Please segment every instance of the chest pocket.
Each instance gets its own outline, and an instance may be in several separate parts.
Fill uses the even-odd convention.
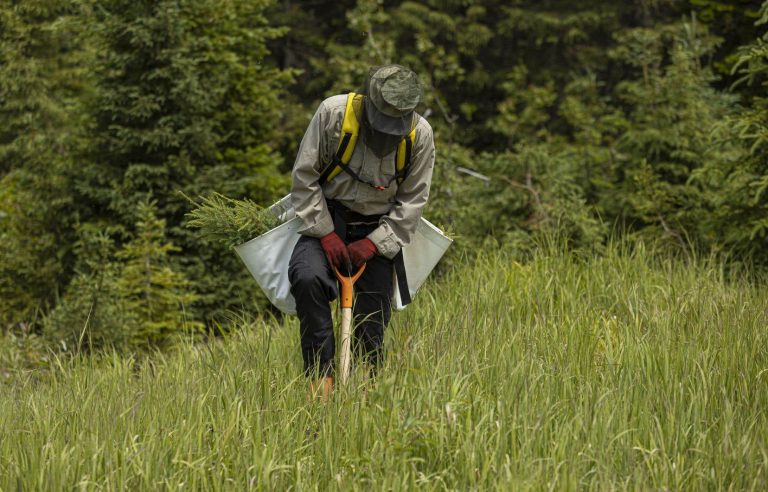
[[[379,202],[393,202],[399,184],[396,167],[396,155],[394,151],[380,158],[363,144],[356,148],[348,167],[357,176],[356,181],[358,181],[357,192],[358,197]]]

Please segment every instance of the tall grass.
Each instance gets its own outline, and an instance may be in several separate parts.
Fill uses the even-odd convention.
[[[394,317],[387,334],[387,363],[374,385],[358,374],[352,387],[339,390],[329,404],[306,400],[299,355],[297,322],[256,323],[224,341],[182,349],[141,362],[116,356],[59,362],[46,377],[28,377],[7,388],[0,404],[0,490],[243,489],[350,490],[457,489],[543,490],[610,489],[764,490],[768,485],[768,339],[768,300],[763,286],[727,276],[716,262],[659,261],[640,248],[630,253],[611,248],[604,257],[583,259],[556,253],[543,253],[522,266],[499,252],[487,254],[420,293],[412,307]]]

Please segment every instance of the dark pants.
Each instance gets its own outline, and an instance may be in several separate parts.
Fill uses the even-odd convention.
[[[338,296],[338,284],[318,239],[303,235],[294,249],[289,265],[289,276],[292,294],[296,300],[297,311],[300,322],[301,348],[304,364],[304,371],[307,376],[333,376],[334,369],[335,340],[330,302]],[[392,261],[377,255],[367,262],[366,270],[355,284],[353,346],[353,354],[371,363],[374,370],[381,363],[384,330],[391,316],[390,300],[392,293]],[[353,228],[347,232],[345,240],[349,242],[365,237],[365,231],[356,232]]]

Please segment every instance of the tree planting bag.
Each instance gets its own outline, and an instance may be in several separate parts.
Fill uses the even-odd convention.
[[[296,217],[288,195],[269,208],[283,223],[271,230],[247,242],[235,247],[236,252],[272,304],[285,314],[296,314],[295,300],[291,294],[288,276],[288,265],[294,248],[300,237],[299,230],[301,226],[300,218]],[[403,256],[410,294],[413,299],[420,287],[437,264],[452,242],[442,231],[422,217],[419,222],[411,242],[403,248]],[[397,282],[395,278],[392,304],[398,311],[403,309]]]

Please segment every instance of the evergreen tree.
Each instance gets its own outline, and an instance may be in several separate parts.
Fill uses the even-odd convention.
[[[628,30],[618,35],[619,45],[612,54],[615,60],[628,65],[637,78],[624,80],[616,88],[616,101],[624,104],[628,124],[617,145],[622,165],[622,174],[613,193],[618,194],[620,210],[605,210],[606,214],[624,218],[635,229],[651,226],[646,233],[669,237],[684,246],[690,241],[701,243],[706,242],[700,233],[707,219],[702,190],[691,182],[692,175],[708,162],[718,162],[728,147],[717,147],[712,134],[715,125],[730,113],[735,100],[733,96],[716,91],[711,85],[714,79],[711,69],[701,64],[701,60],[715,48],[716,40],[707,34],[706,29],[694,20],[687,24]]]
[[[716,134],[723,146],[738,142],[740,148],[716,160],[710,160],[695,178],[705,189],[711,219],[708,224],[708,234],[727,251],[739,257],[747,257],[762,265],[768,264],[768,188],[768,168],[764,159],[768,151],[768,98],[764,95],[768,82],[768,31],[764,33],[753,42],[738,49],[738,61],[733,72],[739,76],[738,83],[761,88],[755,97],[745,99],[745,106],[736,114],[722,120],[716,127]],[[768,25],[768,2],[764,2],[758,23],[761,27]]]
[[[75,241],[73,225],[75,221],[71,176],[74,167],[72,154],[79,145],[85,123],[82,103],[88,93],[88,51],[82,47],[84,40],[78,35],[80,11],[73,2],[58,0],[26,0],[22,1],[3,1],[0,5],[0,328],[29,324],[52,302],[60,286],[67,282],[72,270],[72,247]]]
[[[83,229],[76,248],[80,262],[75,275],[55,307],[43,320],[43,332],[45,339],[58,348],[65,351],[96,350],[107,348],[128,349],[133,339],[133,335],[137,330],[137,320],[118,288],[117,281],[120,275],[120,265],[114,259],[114,243],[106,233]]]
[[[760,17],[760,7],[763,0],[689,0],[692,9],[700,20],[706,24],[714,35],[718,36],[721,40],[712,55],[712,66],[720,78],[716,85],[719,89],[727,90],[732,83],[732,68],[739,58],[739,48],[748,44],[760,35],[755,25]],[[751,93],[753,88],[747,86],[741,86],[738,92]]]
[[[109,347],[125,351],[154,347],[167,347],[181,335],[193,335],[201,330],[202,324],[192,318],[192,307],[196,299],[189,281],[182,273],[174,269],[169,256],[178,249],[166,240],[164,221],[156,217],[153,203],[145,202],[138,205],[135,236],[116,252],[114,242],[103,232],[83,227],[77,250],[81,262],[74,277],[62,299],[44,321],[44,333],[47,339],[67,350],[95,350]]]
[[[169,254],[179,250],[170,243],[165,242],[165,222],[155,216],[154,203],[139,203],[135,237],[116,255],[122,262],[120,274],[116,281],[116,286],[122,300],[136,322],[136,330],[131,333],[133,345],[162,347],[172,341],[175,336],[184,333],[191,334],[200,330],[201,324],[191,318],[192,306],[196,299],[190,283],[184,275],[172,268],[169,259]]]
[[[36,173],[47,171],[49,162],[67,151],[71,134],[77,129],[78,122],[75,109],[82,94],[83,68],[78,65],[85,59],[78,49],[76,17],[78,11],[73,2],[60,0],[38,0],[14,1],[4,0],[0,9],[0,177],[15,169],[25,168]]]
[[[247,276],[232,253],[201,241],[181,226],[188,204],[179,191],[191,196],[205,195],[214,190],[236,197],[247,196],[259,202],[268,202],[288,188],[286,177],[279,172],[280,160],[270,146],[279,134],[281,95],[292,74],[269,67],[262,62],[267,54],[266,41],[280,35],[282,30],[269,27],[263,13],[268,1],[235,0],[223,3],[212,0],[113,0],[98,2],[96,27],[99,42],[98,89],[93,110],[92,151],[76,185],[87,207],[82,218],[87,222],[109,224],[122,230],[123,238],[129,235],[139,205],[151,195],[157,202],[158,216],[167,222],[169,236],[180,248],[175,261],[188,274],[201,299],[200,306],[208,316],[221,315],[228,308],[238,308],[250,300]]]

